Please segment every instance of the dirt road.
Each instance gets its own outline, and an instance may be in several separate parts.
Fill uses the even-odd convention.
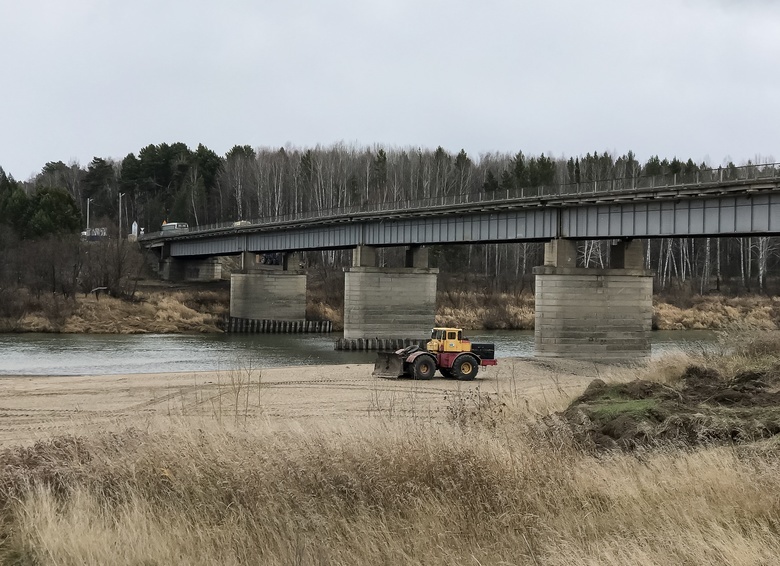
[[[443,419],[454,402],[471,403],[480,395],[510,394],[526,403],[530,410],[548,408],[561,409],[593,379],[626,380],[636,376],[636,369],[560,360],[502,359],[498,365],[481,372],[474,382],[459,382],[438,377],[429,381],[375,379],[371,375],[372,365],[309,366],[247,371],[80,376],[0,376],[0,446],[26,443],[64,433],[81,434],[97,430],[109,430],[133,426],[144,427],[170,419],[207,419],[238,423],[261,418],[280,425],[287,423],[331,423],[346,419],[383,417]]]

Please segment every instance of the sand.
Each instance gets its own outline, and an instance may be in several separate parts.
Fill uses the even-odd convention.
[[[239,371],[73,376],[0,376],[0,446],[29,443],[61,434],[86,434],[93,431],[119,430],[128,427],[147,427],[180,419],[215,421],[238,425],[262,419],[271,424],[319,425],[348,421],[355,423],[376,417],[445,419],[454,402],[473,403],[479,395],[508,394],[532,407],[565,408],[568,400],[580,394],[594,378],[624,380],[633,378],[638,371],[634,368],[561,360],[501,359],[497,366],[483,369],[475,381],[461,382],[437,377],[428,381],[378,379],[371,376],[372,365],[359,364],[291,367],[249,371]]]

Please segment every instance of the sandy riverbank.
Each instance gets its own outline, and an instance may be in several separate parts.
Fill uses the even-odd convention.
[[[561,360],[503,359],[473,382],[372,379],[370,365],[282,368],[253,373],[190,373],[146,375],[0,378],[0,450],[0,515],[6,534],[0,546],[0,562],[18,564],[367,564],[634,564],[769,564],[779,553],[776,501],[766,495],[778,492],[778,460],[776,412],[779,383],[776,335],[734,340],[739,346],[728,354],[704,359],[670,356],[633,368]],[[606,435],[643,444],[621,444],[630,450],[595,451]],[[587,386],[587,391],[566,414],[556,414]]]
[[[522,397],[529,406],[562,408],[594,378],[618,380],[631,379],[644,370],[562,360],[502,359],[497,367],[486,368],[474,382],[460,382],[438,378],[428,381],[375,379],[371,375],[372,365],[307,366],[246,371],[203,372],[78,376],[4,376],[0,378],[0,446],[25,443],[65,433],[82,434],[100,430],[120,430],[127,427],[166,426],[165,422],[205,420],[239,424],[259,420],[271,425],[287,426],[291,423],[325,425],[374,417],[444,419],[456,399],[462,406],[474,402],[477,396],[508,393]]]

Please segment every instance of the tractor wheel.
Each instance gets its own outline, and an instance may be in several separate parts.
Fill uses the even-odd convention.
[[[415,379],[424,380],[428,380],[432,378],[436,370],[436,365],[432,357],[428,355],[421,355],[413,361],[413,375]]]
[[[454,377],[451,369],[449,368],[440,368],[440,372],[443,377],[447,379],[451,379]]]
[[[473,380],[476,376],[479,368],[478,361],[474,356],[466,355],[457,358],[454,363],[452,369],[455,376],[458,380],[468,381]]]

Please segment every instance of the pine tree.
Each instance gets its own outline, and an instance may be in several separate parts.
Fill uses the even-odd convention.
[[[483,185],[483,189],[487,192],[494,192],[499,189],[499,183],[492,171],[489,170],[486,175],[486,179]]]

